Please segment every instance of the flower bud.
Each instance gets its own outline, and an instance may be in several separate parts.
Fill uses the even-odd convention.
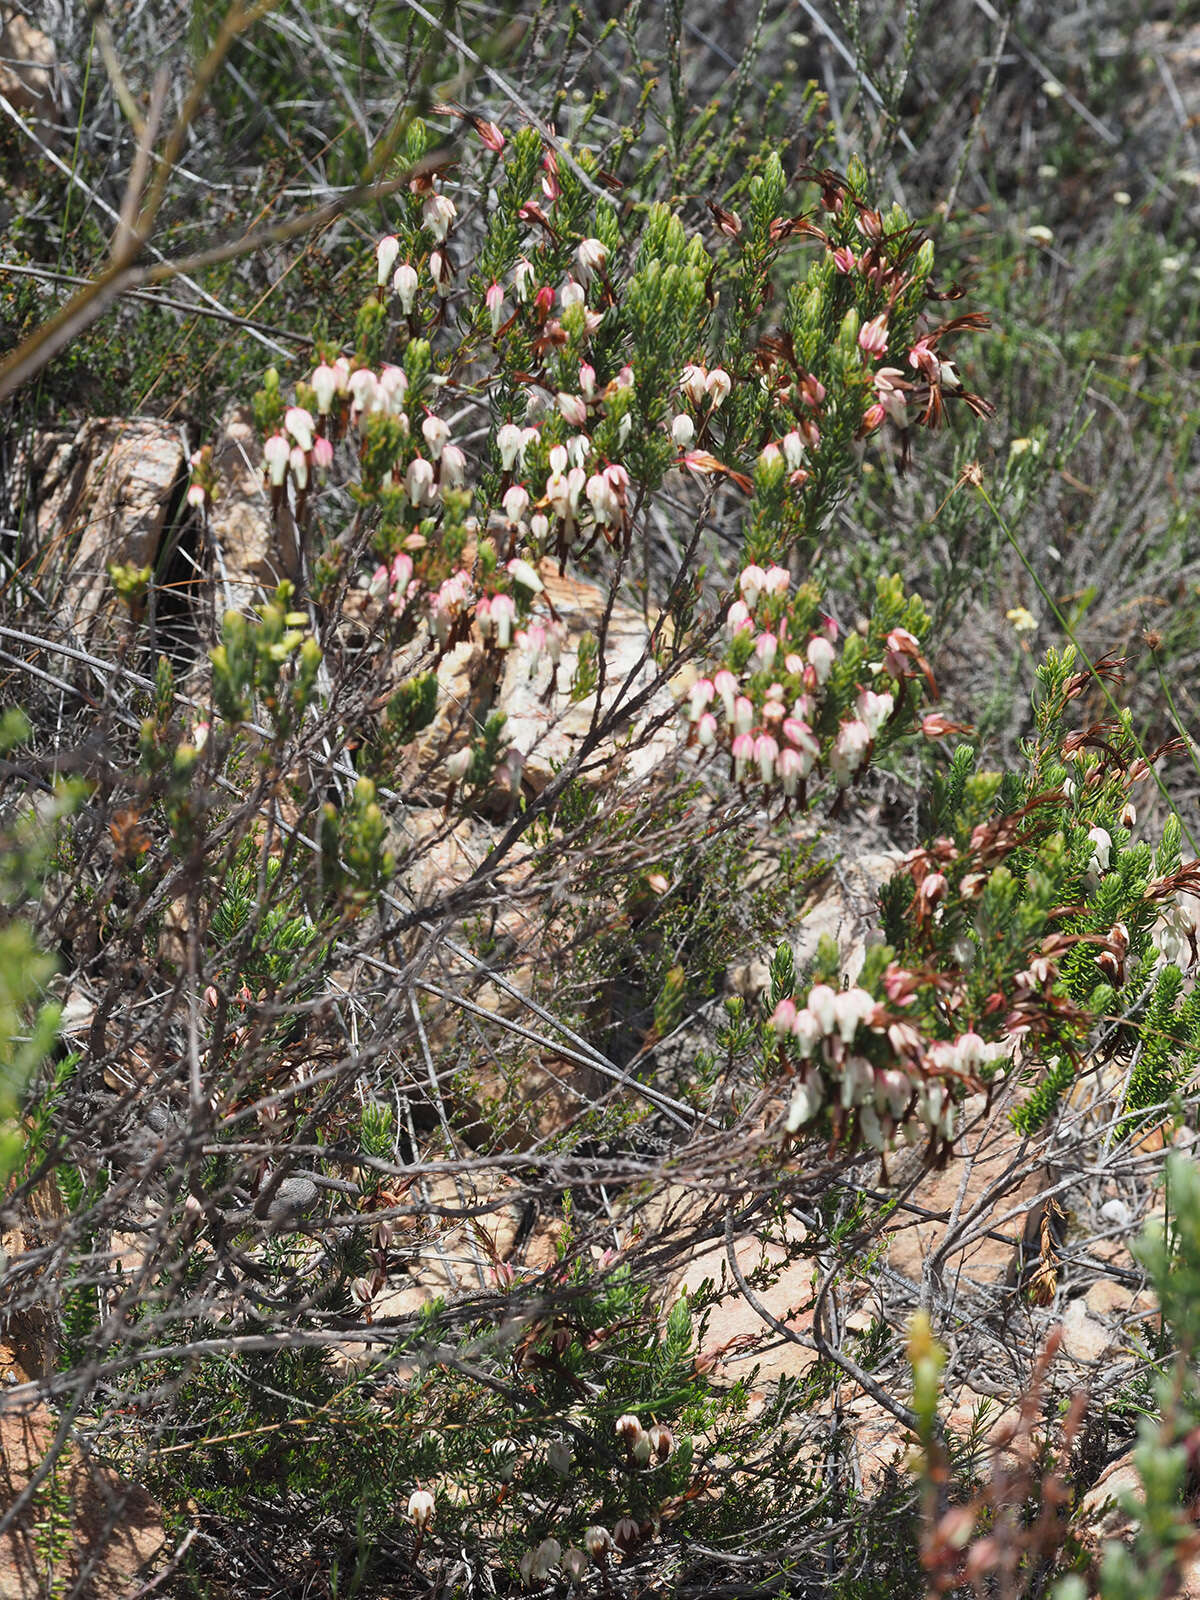
[[[383,287],[394,265],[399,252],[399,241],[395,235],[387,235],[380,240],[376,247],[377,267],[378,271],[377,280],[379,287]]]

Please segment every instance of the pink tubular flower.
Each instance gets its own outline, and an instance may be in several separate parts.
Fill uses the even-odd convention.
[[[746,605],[752,609],[766,585],[766,575],[763,569],[755,563],[744,568],[738,579],[739,588]]]
[[[882,314],[864,324],[859,331],[858,342],[861,349],[870,356],[877,357],[886,353],[888,343],[886,314]]]
[[[738,686],[736,677],[729,669],[721,668],[714,676],[713,682],[716,692],[721,698],[727,719],[732,723],[734,716],[736,695]]]
[[[937,872],[931,872],[924,877],[917,891],[918,898],[930,907],[945,899],[948,890],[948,882],[944,874]]]
[[[795,751],[799,764],[800,777],[807,777],[820,753],[820,743],[808,725],[797,717],[784,718],[781,731]]]
[[[770,733],[761,733],[755,741],[755,758],[758,763],[763,782],[768,784],[772,782],[775,774],[776,763],[780,752],[778,743]]]
[[[328,438],[322,437],[315,440],[312,451],[312,462],[315,469],[319,471],[326,471],[332,466],[334,454],[333,444]]]
[[[306,452],[297,445],[291,449],[289,460],[289,466],[297,489],[303,490],[307,487],[308,479],[308,461]]]
[[[854,719],[841,724],[830,757],[830,768],[838,784],[843,787],[847,785],[854,774],[861,768],[871,741],[870,731],[861,720]]]
[[[751,700],[743,695],[738,697],[735,703],[733,718],[734,728],[737,733],[748,733],[753,726],[755,718],[754,706]]]
[[[712,702],[716,693],[712,680],[705,678],[700,678],[694,683],[689,692],[689,720],[695,723]]]
[[[717,737],[717,724],[715,716],[710,712],[703,712],[697,721],[697,742],[703,747],[710,747],[715,745]]]
[[[735,777],[739,782],[744,779],[747,769],[755,756],[755,738],[748,732],[736,734],[732,742],[731,751],[735,764]]]
[[[752,621],[749,608],[743,601],[736,601],[730,606],[726,620],[726,629],[731,636],[741,631],[752,628]]]
[[[559,392],[557,396],[557,404],[560,414],[572,427],[581,428],[587,423],[587,406],[582,397]]]
[[[758,636],[755,646],[755,654],[763,668],[769,669],[773,663],[778,650],[778,638],[772,633],[764,632]]]
[[[853,251],[845,246],[832,250],[831,254],[836,270],[843,275],[847,275],[853,272],[857,263]]]
[[[504,310],[504,299],[503,288],[494,280],[485,293],[485,305],[488,312],[491,330],[494,337],[497,333],[503,320]]]
[[[770,1020],[771,1024],[775,1031],[781,1035],[792,1033],[797,1013],[797,1009],[794,999],[786,998],[778,1002]]]
[[[778,762],[779,777],[785,796],[790,798],[796,794],[801,783],[807,775],[803,758],[796,750],[790,747],[784,747],[780,752]]]
[[[836,653],[832,644],[822,636],[816,636],[810,642],[806,651],[808,662],[813,667],[818,685],[823,685],[827,682],[836,658]]]
[[[787,570],[777,565],[774,565],[767,569],[764,575],[764,587],[769,594],[778,595],[786,594],[790,585],[790,575]]]
[[[506,649],[510,646],[516,613],[515,603],[510,595],[498,593],[491,598],[491,620],[494,627],[499,648]]]

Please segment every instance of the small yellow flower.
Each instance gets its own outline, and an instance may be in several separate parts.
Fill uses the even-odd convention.
[[[1028,609],[1022,605],[1006,611],[1006,618],[1011,624],[1016,633],[1023,634],[1035,631],[1037,626],[1036,619]]]

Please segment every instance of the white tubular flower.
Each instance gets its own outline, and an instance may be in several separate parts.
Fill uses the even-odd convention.
[[[441,251],[436,250],[431,253],[429,261],[430,275],[437,293],[443,296],[448,294],[452,285],[452,272],[448,259]]]
[[[428,447],[430,457],[435,463],[439,460],[443,447],[450,439],[450,429],[444,420],[429,413],[422,422],[422,433]]]
[[[823,1086],[819,1075],[813,1073],[806,1079],[797,1084],[790,1102],[785,1125],[788,1132],[795,1132],[813,1120],[819,1112],[824,1100]]]
[[[384,397],[387,409],[395,415],[401,412],[407,394],[408,380],[404,369],[394,364],[386,364],[381,369],[378,379],[378,388]]]
[[[791,430],[782,439],[782,450],[787,465],[790,471],[796,471],[801,467],[805,451],[805,443],[801,434],[796,430]]]
[[[541,593],[544,589],[544,585],[537,572],[531,563],[521,558],[514,558],[507,563],[507,570],[514,582],[533,594]]]
[[[833,1008],[840,1037],[846,1045],[852,1042],[860,1022],[864,1023],[874,1014],[876,1003],[872,996],[860,988],[855,987],[838,993],[834,996]]]
[[[586,1551],[578,1547],[569,1547],[564,1553],[562,1559],[562,1569],[573,1583],[579,1583],[587,1571],[590,1565],[590,1559]]]
[[[807,649],[807,660],[813,668],[818,684],[823,686],[828,680],[836,658],[836,651],[828,639],[818,635],[811,640]]]
[[[314,420],[309,411],[303,407],[293,406],[287,409],[284,420],[285,428],[302,451],[306,452],[312,449],[314,431]]]
[[[455,783],[461,782],[466,776],[470,768],[473,757],[470,747],[464,747],[447,757],[444,764],[448,777]],[[495,1446],[492,1453],[495,1454]]]
[[[822,1036],[831,1035],[835,1029],[837,1018],[835,1003],[836,997],[834,990],[825,984],[816,984],[811,990],[807,1003],[807,1009],[819,1024]]]
[[[861,767],[871,740],[870,732],[864,723],[855,719],[841,724],[830,757],[830,769],[838,784],[844,787]]]
[[[844,1109],[862,1105],[868,1102],[873,1093],[874,1085],[874,1070],[870,1062],[860,1056],[850,1056],[842,1063],[841,1102]]]
[[[502,504],[506,518],[512,522],[519,522],[529,509],[530,497],[525,487],[519,483],[514,483],[505,492],[502,498]]]
[[[1112,841],[1108,831],[1098,826],[1093,826],[1087,831],[1094,847],[1089,870],[1101,873],[1106,872],[1109,868],[1112,850]]]
[[[568,1442],[564,1439],[559,1438],[552,1441],[547,1450],[547,1462],[553,1472],[564,1479],[569,1476],[573,1458],[573,1452]]]
[[[679,388],[693,404],[698,405],[705,397],[706,392],[705,385],[707,374],[706,369],[696,364],[690,364],[684,368],[679,381]]]
[[[528,298],[536,278],[536,272],[532,263],[526,258],[522,257],[516,263],[513,270],[514,291],[518,302],[524,303]]]
[[[585,301],[585,292],[583,286],[573,278],[568,278],[559,291],[560,307],[564,312],[574,306],[583,305]]]
[[[440,243],[444,241],[457,214],[455,205],[448,196],[438,193],[429,196],[423,206],[422,215],[423,224],[433,236],[436,242]]]
[[[864,689],[859,692],[857,703],[858,715],[873,740],[891,716],[894,706],[894,698],[890,692],[878,693],[869,689]]]
[[[613,1547],[613,1539],[608,1530],[599,1525],[591,1525],[585,1530],[584,1539],[584,1545],[593,1560],[598,1561]]]
[[[377,390],[377,381],[374,373],[370,368],[362,367],[350,374],[348,381],[348,390],[352,398],[352,411],[357,416],[365,410],[373,408],[372,404]]]
[[[333,399],[337,389],[338,374],[332,366],[323,363],[314,370],[310,381],[316,397],[319,416],[329,415],[332,408]]]
[[[727,372],[722,368],[718,367],[709,372],[705,380],[705,390],[714,410],[720,407],[732,391],[732,380]]]
[[[282,486],[286,478],[291,448],[285,436],[281,433],[276,433],[266,440],[262,450],[270,484],[274,489]]]
[[[792,1027],[792,1033],[800,1054],[806,1058],[811,1056],[826,1033],[812,1009],[806,1007],[797,1010]]]
[[[433,1494],[426,1490],[415,1490],[409,1498],[407,1511],[409,1519],[415,1524],[418,1529],[424,1530],[432,1522],[435,1509],[435,1502]]]
[[[607,251],[602,242],[594,238],[585,238],[577,248],[575,254],[577,264],[584,283],[589,283],[593,274],[603,269],[607,259]]]
[[[378,271],[377,280],[378,286],[382,288],[385,284],[399,254],[399,241],[395,235],[387,235],[378,242],[376,249],[377,267]]]
[[[766,575],[762,568],[756,564],[750,564],[741,571],[738,582],[741,594],[746,605],[753,610],[766,584]]]
[[[415,509],[427,503],[431,503],[434,497],[434,474],[432,464],[420,457],[416,457],[409,465],[406,474],[406,491],[410,502]]]
[[[396,268],[392,281],[393,289],[400,301],[402,312],[406,315],[411,314],[419,284],[418,274],[414,266],[406,261]]]
[[[461,448],[451,442],[443,446],[440,461],[440,481],[443,486],[449,488],[460,488],[464,484],[466,476],[466,457]]]
[[[289,467],[298,490],[303,490],[307,487],[308,479],[308,461],[306,453],[302,448],[296,446],[291,449],[289,457]]]
[[[687,413],[681,412],[674,416],[671,426],[672,440],[678,450],[685,451],[691,447],[695,437],[695,426],[693,420]]]
[[[522,430],[513,423],[505,423],[497,430],[496,443],[500,455],[502,471],[507,472],[511,471],[521,448]]]

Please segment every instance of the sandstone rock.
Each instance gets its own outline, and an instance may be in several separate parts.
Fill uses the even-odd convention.
[[[1090,1363],[1097,1362],[1107,1353],[1114,1343],[1112,1332],[1102,1321],[1091,1315],[1084,1300],[1076,1299],[1069,1303],[1062,1317],[1063,1347],[1069,1357],[1077,1361]]]
[[[944,1171],[928,1171],[918,1180],[909,1200],[929,1216],[898,1211],[895,1231],[888,1244],[888,1263],[915,1283],[920,1283],[927,1258],[943,1247],[956,1205],[959,1219],[954,1240],[943,1261],[941,1276],[959,1292],[972,1286],[1001,1291],[1016,1262],[1029,1211],[1009,1216],[1017,1207],[1032,1207],[1046,1184],[1042,1172],[1008,1176],[1020,1138],[1003,1119],[993,1119],[992,1130],[972,1164],[960,1202],[965,1169],[962,1159],[952,1160]],[[982,1110],[983,1098],[975,1095],[965,1102],[963,1121],[967,1126]],[[977,1132],[967,1136],[968,1148],[974,1149],[979,1137]],[[901,1177],[897,1162],[896,1181]]]
[[[55,115],[58,78],[57,53],[53,41],[18,11],[8,18],[0,32],[0,91],[18,112],[30,116],[37,126],[38,135],[44,142],[54,143],[53,129],[46,125]]]
[[[573,705],[569,692],[578,665],[581,638],[588,633],[599,640],[608,600],[606,589],[583,578],[559,577],[556,563],[547,559],[540,568],[547,601],[566,628],[567,637],[556,674],[548,661],[541,661],[531,675],[529,657],[513,649],[506,658],[498,703],[508,716],[507,738],[524,754],[524,780],[539,792],[559,767],[576,754],[593,721],[596,707],[595,692]],[[646,651],[650,631],[642,614],[619,602],[611,608],[603,652],[607,665],[601,703],[604,710],[632,697],[653,679],[656,667]],[[604,754],[618,760],[632,779],[644,777],[677,749],[679,731],[672,714],[675,702],[665,685],[633,719],[632,727],[606,744]],[[584,774],[583,782],[611,782],[611,770],[601,759]],[[642,742],[637,735],[658,715],[667,715],[665,725]],[[627,739],[630,746],[627,757],[621,751]]]
[[[148,1494],[90,1460],[73,1443],[62,1452],[55,1470],[56,1487],[64,1492],[71,1514],[51,1574],[34,1530],[41,1504],[37,1499],[13,1528],[0,1537],[0,1600],[39,1600],[48,1593],[70,1588],[86,1567],[91,1572],[79,1591],[94,1600],[123,1600],[166,1541],[160,1511]],[[0,1408],[0,1503],[10,1506],[43,1460],[57,1433],[57,1421],[47,1407],[41,1405],[26,1413]]]
[[[88,643],[110,629],[121,610],[106,570],[110,563],[140,567],[153,565],[176,494],[183,481],[185,461],[182,439],[173,427],[152,419],[91,419],[75,430],[56,430],[35,441],[31,464],[39,480],[35,515],[37,542],[43,569],[57,569],[60,576],[59,619]]]

